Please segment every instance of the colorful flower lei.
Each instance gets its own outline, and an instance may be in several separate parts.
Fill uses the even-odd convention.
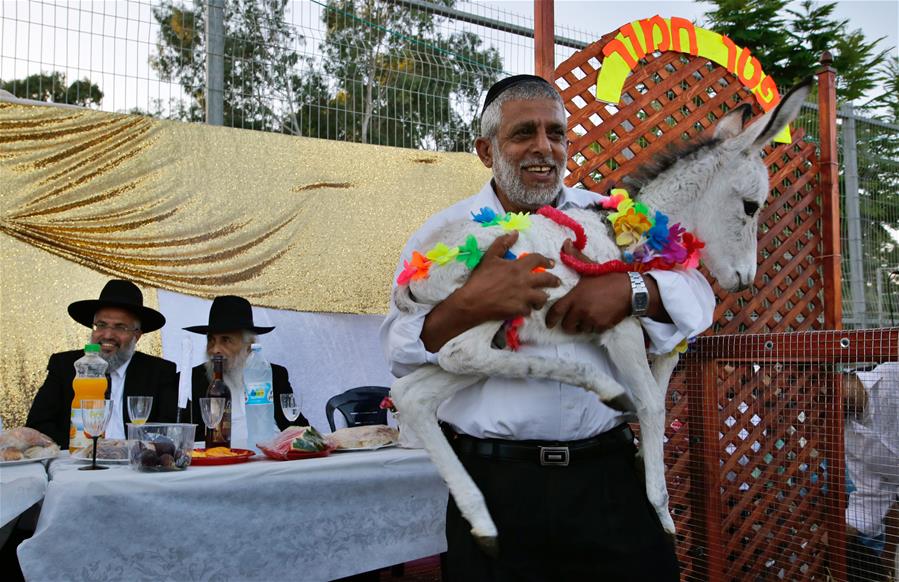
[[[468,235],[464,243],[456,247],[450,247],[443,243],[438,243],[423,255],[417,251],[413,251],[412,261],[404,261],[404,267],[397,279],[397,285],[405,285],[414,280],[428,279],[431,265],[436,264],[441,266],[456,261],[464,263],[472,271],[479,263],[483,257],[484,252],[478,247],[477,239],[472,235]],[[484,207],[479,210],[477,214],[471,213],[473,221],[479,223],[484,227],[498,226],[507,231],[524,231],[531,227],[530,215],[526,213],[507,213],[499,215],[490,208]],[[513,260],[520,258],[508,250],[503,258]]]
[[[668,216],[658,211],[651,217],[648,206],[631,200],[626,190],[615,188],[608,197],[601,197],[599,204],[610,212],[608,219],[612,224],[616,242],[622,249],[623,260],[615,260],[597,264],[584,262],[563,252],[560,257],[563,263],[583,275],[594,276],[615,272],[643,272],[654,269],[667,270],[678,268],[690,269],[698,267],[700,251],[705,244],[678,224],[670,225]],[[565,226],[573,228],[569,223],[574,221],[556,208],[544,207],[537,212]],[[586,242],[581,232],[575,231],[577,237],[573,246],[582,251]]]
[[[657,210],[653,215],[645,204],[633,201],[625,189],[614,188],[608,196],[600,196],[599,205],[610,212],[608,218],[612,225],[616,242],[622,249],[623,260],[616,260],[598,264],[585,263],[569,255],[562,254],[563,262],[581,274],[598,275],[613,272],[668,270],[676,268],[692,269],[697,267],[704,243],[677,223],[670,226],[668,216]],[[445,265],[454,261],[461,262],[473,270],[484,256],[473,235],[469,235],[461,246],[451,247],[439,242],[424,254],[413,251],[412,261],[404,261],[404,268],[396,280],[399,285],[427,278],[432,264]],[[471,212],[472,220],[484,227],[499,226],[507,231],[525,231],[531,226],[529,213],[511,213],[499,214],[489,207],[483,207],[477,213]],[[586,236],[581,225],[559,210],[546,206],[537,212],[572,230],[575,234],[575,247],[582,251],[586,244]],[[518,257],[509,250],[503,258],[514,260]]]
[[[653,215],[645,204],[633,201],[625,189],[615,188],[606,196],[601,196],[597,204],[610,212],[607,218],[611,222],[617,245],[622,248],[622,260],[614,260],[603,263],[586,263],[563,252],[560,257],[563,263],[583,275],[594,276],[614,272],[645,272],[650,270],[693,269],[697,267],[704,243],[677,223],[669,226],[669,216],[657,210]],[[413,250],[412,261],[404,261],[404,268],[397,279],[397,284],[405,285],[414,280],[427,279],[432,264],[445,265],[454,261],[462,262],[472,270],[478,265],[484,254],[473,235],[468,235],[464,243],[456,248],[438,243],[423,255]],[[512,213],[498,214],[491,208],[485,207],[471,213],[472,219],[484,227],[499,226],[507,231],[523,231],[531,227],[529,213]],[[585,249],[587,238],[582,226],[560,210],[545,205],[536,212],[573,231],[575,235],[574,247],[580,250]],[[519,317],[506,322],[505,327],[507,347],[515,351],[519,346],[518,329],[525,320]],[[513,260],[523,257],[507,251],[503,258]],[[688,348],[685,340],[674,349],[682,353]],[[545,270],[538,267],[535,272]]]

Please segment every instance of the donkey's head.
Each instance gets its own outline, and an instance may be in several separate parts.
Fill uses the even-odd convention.
[[[745,104],[731,111],[718,122],[713,137],[688,149],[688,154],[680,156],[656,171],[650,168],[643,176],[637,175],[641,201],[669,215],[672,223],[678,222],[698,235],[706,244],[702,258],[709,271],[722,287],[730,291],[743,289],[751,285],[756,273],[757,259],[757,226],[761,208],[768,196],[769,186],[768,171],[760,155],[762,148],[796,117],[810,89],[811,79],[793,88],[776,107],[748,126],[752,106]]]

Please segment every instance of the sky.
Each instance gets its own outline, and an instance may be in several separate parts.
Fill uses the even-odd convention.
[[[699,19],[713,6],[706,2],[689,2],[677,0],[631,0],[627,1],[595,0],[555,0],[555,20],[557,26],[565,26],[594,33],[597,37],[628,22],[657,14],[665,17],[678,16],[690,19]],[[844,0],[837,2],[835,17],[849,20],[850,29],[862,29],[868,39],[884,38],[883,47],[893,47],[894,55],[899,44],[899,3],[895,0]],[[499,0],[485,3],[500,9],[519,14],[533,15],[533,3],[519,0]],[[799,6],[801,2],[795,1],[791,5]]]
[[[156,51],[156,24],[149,9],[155,1],[0,0],[0,80],[20,78],[37,72],[57,70],[65,72],[69,80],[88,77],[106,93],[101,108],[110,111],[127,111],[134,107],[150,110],[151,101],[185,97],[177,84],[162,83],[147,63]],[[592,40],[631,21],[657,14],[698,20],[711,6],[705,2],[661,1],[555,0],[555,18],[558,34],[584,40]],[[891,47],[895,55],[899,41],[899,3],[895,0],[844,0],[837,3],[836,16],[849,19],[851,28],[861,28],[869,40],[884,36],[883,48]],[[515,73],[534,71],[532,41],[497,32],[495,37],[484,39],[498,47],[504,59],[504,70]],[[533,15],[533,2],[519,0],[481,1],[472,9],[459,0],[459,7],[492,18],[530,27]],[[291,19],[308,40],[302,50],[313,51],[321,35],[320,5],[327,0],[290,0]],[[486,31],[486,37],[496,31]]]

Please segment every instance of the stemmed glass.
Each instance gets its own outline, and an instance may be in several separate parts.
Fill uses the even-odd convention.
[[[129,416],[132,424],[139,425],[145,424],[149,417],[152,408],[153,396],[128,396],[127,403]]]
[[[81,400],[81,409],[83,428],[84,432],[92,438],[93,443],[92,462],[90,466],[81,467],[80,470],[103,470],[108,469],[108,467],[96,464],[97,450],[97,443],[98,439],[105,431],[111,415],[111,404],[109,400]]]
[[[217,424],[221,421],[224,413],[225,405],[225,398],[216,397],[214,398],[200,398],[199,401],[201,414],[208,431],[212,431]]]
[[[284,394],[280,395],[280,403],[282,411],[289,422],[294,422],[299,417],[302,401],[302,397],[297,398],[293,392],[289,394]]]

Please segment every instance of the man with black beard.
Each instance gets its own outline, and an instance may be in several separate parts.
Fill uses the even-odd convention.
[[[273,331],[274,327],[256,326],[253,321],[252,306],[245,298],[237,296],[219,296],[213,300],[207,325],[194,326],[183,328],[189,332],[206,335],[208,360],[192,369],[192,397],[193,419],[202,419],[198,400],[205,396],[212,379],[212,356],[219,355],[224,357],[224,381],[231,392],[232,410],[230,439],[232,448],[247,448],[248,442],[245,405],[244,367],[252,346],[258,336]],[[270,364],[272,371],[273,420],[280,431],[291,425],[308,426],[308,421],[302,414],[293,422],[287,420],[280,406],[280,395],[294,393],[289,381],[287,369],[280,365]],[[197,431],[197,440],[204,440],[202,424]]]
[[[643,479],[634,463],[635,448],[627,416],[604,405],[594,394],[574,386],[548,380],[490,377],[454,395],[440,406],[437,415],[452,446],[482,493],[498,531],[499,555],[490,557],[479,548],[452,498],[447,507],[447,579],[453,581],[525,581],[560,580],[671,581],[680,578],[673,542],[665,533],[646,496]],[[555,88],[542,78],[521,74],[499,81],[488,91],[481,118],[481,133],[475,144],[478,157],[493,173],[493,179],[477,194],[434,215],[406,244],[397,274],[414,249],[429,248],[435,230],[488,209],[498,215],[510,212],[532,212],[547,204],[562,210],[587,207],[598,199],[590,191],[563,186],[568,143],[564,104]],[[551,260],[534,253],[515,261],[504,258],[517,240],[517,232],[496,238],[464,285],[433,308],[423,304],[413,313],[401,312],[392,301],[380,335],[392,373],[400,376],[437,361],[437,352],[451,339],[483,322],[512,320],[544,307],[549,297],[544,288],[559,286]],[[606,331],[628,316],[639,316],[652,353],[668,353],[682,340],[702,333],[711,323],[715,298],[707,281],[696,271],[650,271],[646,275],[621,273],[584,278],[547,311],[546,324],[572,334]],[[618,374],[604,349],[593,344],[574,342],[555,345],[521,345],[520,354],[584,362],[616,378]],[[578,254],[569,240],[563,248],[570,254]]]
[[[175,422],[177,411],[177,375],[175,363],[136,351],[136,345],[142,334],[159,330],[166,322],[161,313],[144,306],[142,292],[133,282],[122,280],[111,280],[104,287],[98,299],[78,301],[69,305],[68,313],[77,322],[92,329],[89,342],[101,345],[100,356],[108,363],[107,374],[109,382],[107,397],[112,403],[112,414],[105,434],[106,438],[126,438],[125,426],[130,420],[126,404],[128,396],[152,396],[153,400],[149,422]],[[25,425],[47,434],[63,449],[68,449],[73,395],[72,381],[75,376],[74,362],[84,355],[83,349],[52,354],[47,366],[48,374],[42,386],[38,389]]]

